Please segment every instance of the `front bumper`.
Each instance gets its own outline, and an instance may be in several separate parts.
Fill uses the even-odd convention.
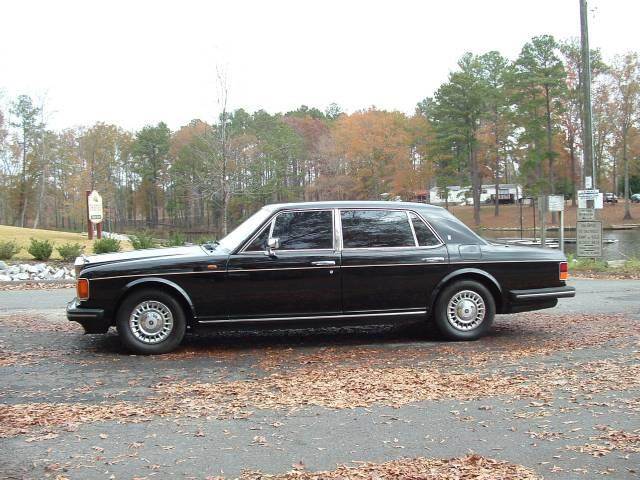
[[[570,286],[564,286],[560,287],[556,287],[536,289],[520,290],[513,290],[509,292],[509,305],[504,313],[514,313],[537,310],[555,307],[558,303],[558,299],[563,298],[570,298],[575,296],[575,288]]]
[[[104,310],[100,309],[87,308],[79,307],[77,298],[76,298],[67,304],[66,313],[68,320],[80,323],[84,329],[86,333],[107,333],[110,323],[105,319]]]

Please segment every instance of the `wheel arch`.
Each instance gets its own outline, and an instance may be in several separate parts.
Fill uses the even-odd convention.
[[[443,289],[455,281],[468,280],[474,280],[485,286],[493,296],[496,308],[496,313],[502,313],[505,309],[505,302],[502,288],[493,275],[483,270],[476,268],[463,268],[454,271],[445,276],[432,291],[429,299],[428,310],[429,313],[433,312],[434,305],[439,295]]]
[[[133,293],[148,288],[152,288],[156,290],[160,290],[173,296],[180,304],[183,308],[187,321],[188,325],[193,323],[196,315],[193,303],[190,297],[184,289],[175,283],[163,278],[150,277],[148,278],[142,278],[134,280],[126,284],[122,289],[118,297],[114,310],[114,320],[121,305],[126,298]]]

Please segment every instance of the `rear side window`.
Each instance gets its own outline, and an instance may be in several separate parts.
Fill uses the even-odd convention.
[[[344,248],[406,247],[416,246],[412,230],[406,212],[402,211],[376,210],[346,210],[341,212],[342,232]]]
[[[441,243],[428,226],[414,213],[410,211],[410,216],[419,246],[435,246]]]
[[[281,214],[276,217],[272,235],[273,238],[279,238],[280,250],[325,249],[333,249],[333,224],[331,211],[300,211],[298,212],[286,212]]]

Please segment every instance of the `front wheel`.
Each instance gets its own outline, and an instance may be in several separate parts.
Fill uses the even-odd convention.
[[[116,325],[121,341],[126,348],[136,353],[145,354],[160,354],[172,351],[181,343],[186,331],[186,321],[185,314],[181,306],[174,297],[162,291],[146,290],[132,293],[125,299],[118,311]]]
[[[434,315],[433,319],[438,329],[448,340],[474,340],[480,338],[489,330],[495,315],[495,303],[492,295],[484,285],[472,280],[465,280],[456,282],[444,288],[438,297],[434,310]]]

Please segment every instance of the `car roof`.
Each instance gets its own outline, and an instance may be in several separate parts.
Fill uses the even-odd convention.
[[[405,209],[426,209],[434,211],[442,211],[444,208],[428,204],[415,202],[379,201],[370,201],[355,200],[351,201],[329,201],[307,202],[281,203],[267,205],[267,207],[275,210],[286,209],[306,209],[329,208],[382,208]]]

